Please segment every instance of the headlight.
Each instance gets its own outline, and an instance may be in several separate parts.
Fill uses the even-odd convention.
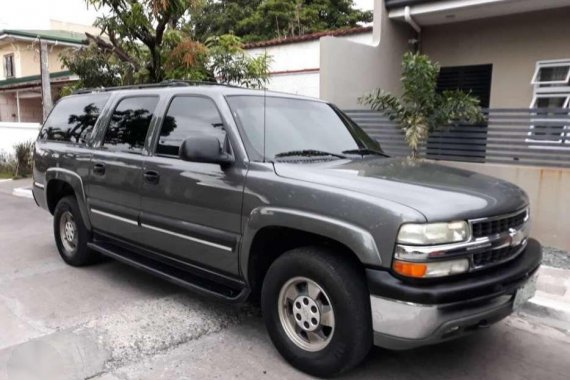
[[[402,260],[394,260],[392,266],[393,270],[400,275],[408,277],[421,278],[435,278],[468,272],[469,268],[469,263],[468,259],[464,258],[460,259],[445,261],[438,261],[421,263],[401,261]]]
[[[459,242],[467,240],[470,234],[470,230],[466,221],[456,221],[447,223],[407,224],[402,225],[398,234],[397,242],[401,244],[420,245],[429,245],[450,243]]]

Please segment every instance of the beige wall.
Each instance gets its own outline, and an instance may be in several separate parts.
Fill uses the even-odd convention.
[[[24,45],[20,45],[20,54],[21,76],[40,75],[40,63],[39,44],[26,44]],[[51,74],[52,73],[66,70],[59,58],[59,54],[68,47],[48,45],[48,68]]]
[[[42,101],[40,97],[36,97],[32,98],[20,98],[20,122],[41,122],[43,117],[42,106]],[[0,93],[0,122],[18,122],[17,113],[17,105],[15,92],[8,93]]]
[[[410,27],[402,23],[395,23],[388,19],[383,0],[375,0],[374,9],[373,46],[367,45],[332,37],[321,37],[320,52],[320,97],[334,103],[343,108],[365,108],[356,101],[361,96],[377,87],[398,94],[400,91],[401,57],[408,48],[408,39],[414,37]]]
[[[16,42],[18,43],[7,44],[0,47],[0,58],[4,55],[13,53],[15,58],[15,71],[16,77],[22,77],[36,75],[40,74],[39,43]],[[48,68],[51,73],[67,70],[60,61],[59,54],[68,47],[61,46],[48,45]],[[4,76],[3,68],[0,67],[0,80],[5,79]]]
[[[492,164],[479,164],[456,162],[446,162],[440,161],[440,163],[473,171],[503,179],[512,182],[524,189],[530,198],[532,226],[531,235],[536,238],[544,245],[570,251],[570,230],[568,219],[570,212],[570,169]]]
[[[21,122],[32,122],[41,123],[43,118],[42,99],[38,97],[35,98],[20,99]]]
[[[89,33],[95,35],[101,34],[101,30],[96,27],[91,25],[79,24],[66,21],[59,20],[55,20],[51,19],[50,22],[50,29],[55,30],[62,30],[75,32],[80,33]]]
[[[491,95],[491,107],[526,108],[530,106],[533,90],[530,83],[537,61],[570,58],[570,8],[562,8],[551,11],[531,13],[429,27],[425,27],[422,33],[422,51],[443,66],[452,66],[482,64],[493,64]]]
[[[0,94],[0,122],[13,121],[17,121],[17,108],[16,101],[15,97],[11,94]]]

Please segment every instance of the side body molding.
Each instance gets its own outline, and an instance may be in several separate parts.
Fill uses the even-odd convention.
[[[91,225],[88,211],[86,194],[81,176],[70,170],[57,167],[47,169],[45,176],[45,185],[46,206],[47,204],[47,195],[50,190],[50,182],[53,184],[52,180],[60,180],[66,182],[74,189],[79,207],[84,223],[88,230],[91,230]]]
[[[250,250],[256,233],[265,227],[285,227],[300,230],[330,238],[343,244],[353,251],[364,265],[381,266],[381,258],[375,241],[370,232],[361,227],[333,218],[299,210],[274,207],[258,207],[251,211],[245,228],[240,253],[240,266],[245,278],[248,278],[248,267]]]

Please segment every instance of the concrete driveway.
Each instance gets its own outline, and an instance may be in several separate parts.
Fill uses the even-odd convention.
[[[35,206],[33,200],[13,195],[13,188],[31,185],[29,181],[0,182],[0,379],[96,379],[100,380],[240,378],[249,379],[298,379],[306,377],[283,361],[273,347],[264,329],[259,311],[252,307],[233,307],[196,296],[163,281],[116,262],[109,262],[81,269],[68,267],[60,260],[53,241],[51,215]],[[544,325],[539,318],[521,314],[509,318],[489,330],[457,341],[405,352],[392,352],[375,348],[364,364],[345,378],[426,379],[566,379],[570,370],[570,336],[560,330]]]

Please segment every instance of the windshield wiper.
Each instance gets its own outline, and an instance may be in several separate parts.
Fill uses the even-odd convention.
[[[315,156],[331,156],[344,159],[345,157],[344,155],[340,154],[323,151],[310,149],[304,150],[294,150],[286,152],[279,153],[274,156],[277,158],[297,156],[308,156],[306,157]]]
[[[350,154],[369,155],[379,155],[385,157],[390,157],[390,156],[380,151],[368,148],[360,148],[356,149],[353,149],[342,151],[343,154]]]

